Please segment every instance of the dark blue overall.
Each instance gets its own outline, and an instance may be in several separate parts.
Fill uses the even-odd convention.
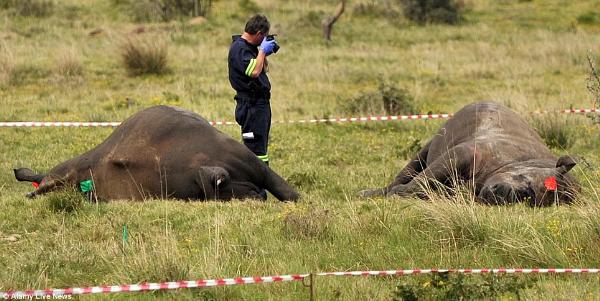
[[[229,75],[230,84],[236,90],[236,95],[234,98],[236,101],[235,118],[237,123],[241,126],[242,142],[264,162],[268,164],[269,160],[268,153],[268,142],[271,123],[270,92],[271,86],[264,69],[256,79],[250,76],[256,64],[256,58],[258,54],[258,47],[249,43],[239,36],[233,36],[233,41],[230,48],[228,57]]]

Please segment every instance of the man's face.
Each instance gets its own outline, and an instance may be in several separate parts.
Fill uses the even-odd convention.
[[[258,31],[255,37],[257,39],[255,40],[257,45],[261,43],[263,40],[268,34],[267,32],[266,34],[260,31]]]

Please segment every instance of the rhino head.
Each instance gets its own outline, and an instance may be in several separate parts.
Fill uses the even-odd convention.
[[[555,162],[547,160],[532,160],[519,162],[514,164],[510,164],[500,169],[491,176],[486,179],[478,193],[478,197],[481,202],[489,204],[506,204],[518,202],[526,202],[531,206],[548,206],[554,204],[568,204],[572,202],[580,190],[580,186],[573,176],[567,173],[577,164],[571,156],[562,156]]]

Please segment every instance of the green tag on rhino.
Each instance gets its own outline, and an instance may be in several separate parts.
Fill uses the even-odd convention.
[[[80,182],[80,190],[85,193],[91,191],[93,188],[93,184],[92,180],[85,180]]]

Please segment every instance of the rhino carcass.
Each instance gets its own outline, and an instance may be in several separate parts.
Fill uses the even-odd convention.
[[[14,169],[17,180],[39,183],[39,187],[27,195],[32,197],[67,186],[76,187],[92,186],[93,197],[103,200],[128,199],[139,200],[147,198],[165,197],[190,200],[195,199],[212,199],[227,200],[233,198],[259,198],[259,190],[266,189],[281,201],[296,200],[300,195],[278,175],[243,145],[213,127],[199,115],[186,110],[165,106],[155,106],[139,112],[127,119],[103,142],[90,151],[56,166],[45,175],[37,174],[26,168]]]
[[[362,191],[361,196],[394,195],[427,197],[426,191],[441,189],[451,189],[458,183],[472,183],[478,201],[489,204],[504,204],[525,201],[534,206],[544,206],[556,203],[571,203],[580,189],[575,177],[567,173],[576,163],[571,157],[565,156],[558,158],[552,154],[535,130],[513,111],[497,103],[483,102],[468,105],[456,113],[399,173],[391,184],[384,188]]]

